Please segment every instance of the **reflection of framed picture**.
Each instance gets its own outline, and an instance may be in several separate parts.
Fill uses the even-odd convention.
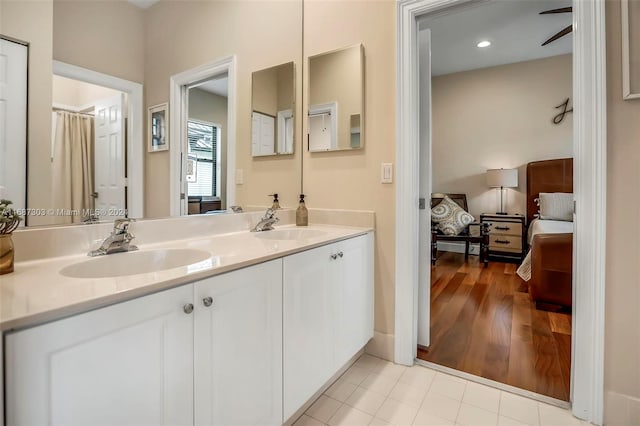
[[[621,0],[621,6],[622,28],[622,55],[623,61],[622,65],[623,79],[623,97],[625,100],[636,99],[640,99],[640,24],[640,1]]]
[[[188,154],[186,170],[186,181],[190,183],[197,183],[197,155],[192,154]]]
[[[153,106],[148,109],[148,151],[151,152],[165,151],[169,149],[169,142],[168,137],[169,133],[168,116],[169,118],[168,103],[165,103]]]

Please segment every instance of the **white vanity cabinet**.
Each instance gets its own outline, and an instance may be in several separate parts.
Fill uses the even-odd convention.
[[[169,425],[234,425],[247,424],[274,425],[282,423],[282,260],[278,259],[122,303],[6,335],[6,412],[8,425]]]
[[[283,291],[284,386],[284,420],[288,419],[306,402],[352,357],[361,349],[373,335],[373,233],[361,236],[289,256],[284,259]]]
[[[269,262],[200,281],[194,284],[195,318],[195,425],[278,425],[282,423],[282,259]]]
[[[363,235],[215,276],[138,298],[18,331],[5,332],[0,351],[4,348],[4,417],[8,426],[47,425],[278,425],[286,421],[317,392],[363,347],[373,334],[373,233]]]
[[[193,315],[184,312],[193,299],[192,286],[187,285],[6,335],[5,340],[5,371],[6,425],[164,425],[193,424]]]

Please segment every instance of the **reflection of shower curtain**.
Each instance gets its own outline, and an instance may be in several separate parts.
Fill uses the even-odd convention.
[[[58,111],[54,147],[52,170],[52,184],[53,208],[58,209],[64,209],[78,212],[69,216],[56,215],[56,223],[72,223],[81,222],[84,215],[82,210],[94,209],[94,200],[91,194],[94,192],[93,169],[94,119],[87,115],[62,111]]]

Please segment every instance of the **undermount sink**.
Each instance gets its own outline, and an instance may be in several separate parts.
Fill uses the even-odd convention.
[[[102,278],[132,275],[166,270],[182,266],[196,264],[211,258],[211,253],[202,250],[192,249],[161,249],[157,250],[125,252],[98,257],[70,265],[60,270],[61,275],[74,278]]]
[[[253,234],[259,238],[274,240],[306,240],[319,237],[324,235],[327,233],[325,231],[309,229],[274,229],[276,230],[257,232]]]

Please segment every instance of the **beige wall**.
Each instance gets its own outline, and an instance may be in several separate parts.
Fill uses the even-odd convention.
[[[307,206],[314,208],[359,209],[376,211],[375,283],[375,328],[378,333],[390,334],[394,333],[395,214],[395,185],[380,184],[380,162],[395,162],[395,13],[396,4],[393,0],[334,2],[315,0],[305,0],[305,57],[360,43],[364,44],[366,85],[365,90],[365,125],[366,137],[363,150],[309,154],[305,148],[303,176],[304,191],[307,196]]]
[[[189,91],[189,118],[216,124],[220,126],[221,132],[220,142],[221,162],[221,173],[220,186],[222,203],[220,208],[225,209],[227,205],[226,200],[226,188],[227,178],[226,180],[227,164],[226,158],[227,150],[227,130],[228,105],[227,98],[195,88]]]
[[[361,54],[359,46],[346,49],[314,57],[309,60],[309,105],[315,105],[336,102],[338,111],[337,146],[341,149],[349,149],[351,145],[351,115],[362,115],[362,83],[363,75],[361,67]]]
[[[552,119],[559,112],[554,108],[572,94],[572,55],[563,55],[554,57],[440,76],[432,79],[433,131],[432,162],[433,166],[433,192],[456,193],[466,193],[471,214],[478,218],[482,212],[494,212],[499,210],[499,191],[486,187],[486,170],[493,168],[519,168],[518,182],[519,187],[505,191],[505,210],[511,213],[526,213],[526,163],[534,161],[573,156],[572,114],[567,114],[559,125],[553,124]]]
[[[276,116],[278,108],[278,89],[277,68],[270,68],[268,69],[253,73],[252,78],[252,111],[258,112],[272,116]]]
[[[71,79],[54,75],[52,81],[52,102],[56,104],[61,104],[65,106],[82,107],[92,105],[97,101],[103,99],[116,96],[122,92],[111,89]]]
[[[53,15],[54,22],[53,31],[53,59],[128,80],[138,82],[144,82],[144,11],[126,1],[98,1],[54,0]]]
[[[640,261],[640,244],[637,239],[640,234],[640,199],[637,194],[640,181],[640,100],[622,101],[620,0],[607,1],[606,8],[607,42],[607,83],[608,103],[607,112],[608,130],[607,199],[608,203],[607,218],[608,225],[607,230],[605,342],[605,425],[640,425],[640,370],[637,365],[640,358]],[[631,25],[640,27],[640,20],[637,16]]]
[[[51,109],[52,89],[51,77],[52,73],[52,46],[51,37],[53,18],[53,6],[51,1],[5,1],[0,2],[0,34],[8,36],[29,43],[29,74],[28,83],[29,87],[28,104],[28,197],[27,204],[29,208],[48,208],[51,190],[50,181]],[[47,223],[47,218],[42,216],[29,216],[28,225],[37,225]]]
[[[145,88],[147,106],[169,101],[169,78],[174,74],[235,54],[237,59],[236,152],[237,161],[236,168],[244,170],[244,185],[236,185],[236,205],[269,205],[268,193],[279,192],[282,207],[295,207],[300,189],[301,160],[300,145],[300,121],[301,90],[296,90],[297,119],[295,137],[297,142],[294,155],[251,158],[251,72],[294,61],[299,71],[302,54],[301,31],[302,1],[217,1],[210,2],[159,2],[146,11]],[[146,155],[146,189],[145,210],[148,216],[166,216],[169,212],[168,182],[169,176],[169,152]],[[296,77],[296,88],[302,84],[299,73]]]

